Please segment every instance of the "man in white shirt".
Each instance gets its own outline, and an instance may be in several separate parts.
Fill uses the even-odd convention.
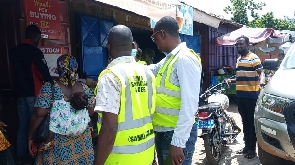
[[[192,158],[197,138],[197,125],[195,122],[195,113],[197,112],[199,99],[201,74],[202,69],[200,57],[190,49],[187,48],[186,43],[181,43],[178,31],[179,29],[177,22],[174,18],[167,16],[160,19],[155,26],[153,35],[151,37],[158,47],[166,56],[166,57],[156,64],[150,65],[150,68],[156,77],[157,96],[156,97],[156,110],[154,116],[153,123],[156,136],[156,148],[159,165],[163,165],[164,162],[171,161],[173,165],[183,164],[184,165],[190,165],[192,162]]]

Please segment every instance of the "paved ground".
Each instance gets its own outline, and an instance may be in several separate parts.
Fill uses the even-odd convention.
[[[235,153],[235,152],[244,147],[243,142],[243,136],[242,132],[238,135],[236,143],[227,145],[228,146],[224,148],[224,152],[222,158],[222,159],[219,164],[222,165],[260,165],[260,162],[258,157],[256,157],[252,159],[245,159],[243,155],[239,155]],[[203,143],[203,139],[199,138],[197,141],[196,145],[196,149],[193,158],[193,165],[210,165],[206,158],[206,156]],[[232,103],[230,106],[229,111],[230,115],[236,120],[237,124],[241,129],[242,127],[242,122],[239,114],[237,108],[236,104]],[[199,136],[201,132],[201,130],[200,129],[199,132]]]

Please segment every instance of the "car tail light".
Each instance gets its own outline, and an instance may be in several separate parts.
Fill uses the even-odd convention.
[[[209,116],[210,118],[210,116],[209,112],[199,112],[198,115],[199,115],[199,119],[207,119]]]

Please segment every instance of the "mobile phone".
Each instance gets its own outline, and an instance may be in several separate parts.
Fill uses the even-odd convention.
[[[38,146],[37,148],[37,143],[33,142],[32,142],[31,146],[31,150],[33,154],[33,156],[36,156],[37,154]]]

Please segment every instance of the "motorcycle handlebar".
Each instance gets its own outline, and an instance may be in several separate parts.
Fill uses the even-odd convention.
[[[207,94],[208,94],[214,89],[227,83],[226,82],[224,79],[221,83],[217,83],[219,84],[213,86],[208,89],[202,94],[201,93],[200,98],[202,98]],[[232,79],[236,77],[235,75],[233,76],[232,76],[229,78],[227,79]]]

